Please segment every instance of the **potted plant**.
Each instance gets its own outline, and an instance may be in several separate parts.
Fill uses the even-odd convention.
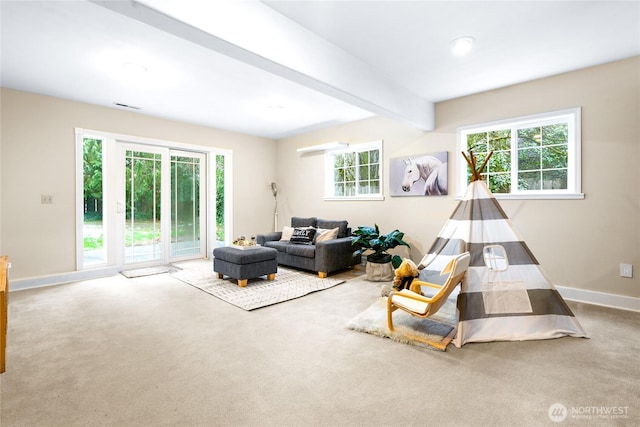
[[[402,258],[398,255],[391,255],[387,251],[400,245],[409,247],[409,244],[402,240],[405,234],[397,229],[385,235],[380,235],[379,228],[376,223],[374,227],[366,226],[359,226],[352,234],[352,245],[357,247],[357,252],[361,254],[366,251],[370,251],[367,255],[367,263],[366,268],[368,280],[377,281],[387,281],[393,279],[393,268],[397,268],[402,263]]]

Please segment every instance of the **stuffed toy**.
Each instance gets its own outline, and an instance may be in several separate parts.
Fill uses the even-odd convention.
[[[393,282],[393,287],[395,291],[399,291],[403,289],[410,289],[411,284],[414,279],[418,277],[419,273],[418,269],[414,262],[410,259],[405,258],[400,265],[395,271],[395,276]]]

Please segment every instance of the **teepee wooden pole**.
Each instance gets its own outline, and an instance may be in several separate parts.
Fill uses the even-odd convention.
[[[473,177],[472,176],[472,181],[475,181],[476,179],[475,169],[472,160],[463,152],[461,152],[461,153],[465,159],[469,167],[471,168]],[[473,158],[472,154],[471,157]]]
[[[493,151],[492,151],[490,152],[489,152],[483,163],[479,169],[478,170],[478,174],[480,174],[485,167],[491,157],[493,153]]]
[[[486,166],[489,160],[493,153],[493,151],[489,152],[487,156],[482,164],[479,169],[477,166],[477,160],[470,149],[468,157],[463,151],[462,154],[466,161],[472,170],[472,181],[482,180],[481,173]]]

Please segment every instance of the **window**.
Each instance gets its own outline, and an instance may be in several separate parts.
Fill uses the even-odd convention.
[[[482,164],[489,153],[493,153],[482,174],[490,189],[499,198],[582,198],[580,172],[580,108],[572,109],[465,127],[458,129],[458,150],[467,153],[471,150],[476,157],[478,166]],[[471,170],[463,156],[459,157],[458,194],[462,195],[471,178]]]
[[[82,140],[83,182],[83,224],[82,229],[83,251],[83,266],[106,264],[105,237],[105,225],[103,215],[104,192],[103,171],[104,143],[101,138],[83,136]]]
[[[325,199],[364,199],[369,200],[382,198],[382,171],[381,167],[382,149],[382,141],[355,145],[345,149],[329,150],[325,152]]]

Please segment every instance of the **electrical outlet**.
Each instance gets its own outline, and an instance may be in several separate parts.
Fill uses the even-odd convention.
[[[633,276],[633,265],[631,264],[622,264],[621,262],[620,267],[620,275],[621,277],[632,278]]]
[[[45,194],[41,195],[41,204],[53,204],[52,195],[43,195]]]

